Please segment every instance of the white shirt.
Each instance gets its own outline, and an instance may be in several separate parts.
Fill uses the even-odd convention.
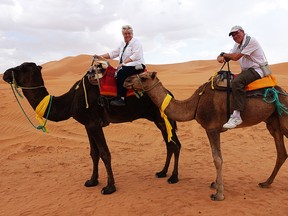
[[[245,43],[247,39],[248,34],[245,34],[242,44],[240,45],[236,42],[231,52],[232,53],[241,53],[245,55],[238,60],[241,70],[245,70],[249,68],[254,68],[257,73],[262,77],[264,76],[262,71],[260,68],[259,64],[267,61],[264,52],[262,48],[258,42],[255,38],[251,37],[249,42],[245,47]]]
[[[122,65],[129,66],[135,66],[141,64],[145,64],[144,58],[143,55],[143,51],[142,46],[138,39],[133,38],[129,41],[128,45],[125,50],[122,57],[122,62],[124,63],[126,59],[130,58],[130,59],[134,61]],[[120,59],[124,48],[126,44],[123,40],[120,45],[117,49],[113,50],[112,51],[108,53],[111,59],[113,59],[117,57]]]

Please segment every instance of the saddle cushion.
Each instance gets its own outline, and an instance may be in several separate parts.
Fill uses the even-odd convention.
[[[256,80],[253,82],[247,85],[246,88],[247,91],[250,91],[263,88],[272,87],[276,86],[277,84],[276,78],[274,76],[270,75],[265,77],[264,77],[261,79]]]
[[[115,68],[109,65],[105,71],[102,78],[100,80],[100,93],[101,95],[110,96],[117,96],[117,87],[116,78],[114,77],[116,70]],[[128,89],[127,92],[126,96],[130,96],[134,95],[134,91],[132,89]]]

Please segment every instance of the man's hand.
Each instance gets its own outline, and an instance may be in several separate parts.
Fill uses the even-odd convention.
[[[95,60],[102,60],[107,61],[105,60],[109,59],[109,54],[97,55],[99,54],[94,54],[93,56]]]
[[[94,59],[96,59],[96,60],[100,58],[100,56],[96,54],[93,55]]]
[[[118,65],[117,68],[118,69],[119,69],[124,65],[122,63]]]
[[[219,55],[217,58],[217,60],[218,62],[223,64],[223,63],[227,62],[226,61],[224,57]]]

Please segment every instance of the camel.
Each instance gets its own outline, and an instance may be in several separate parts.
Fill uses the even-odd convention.
[[[224,191],[222,175],[222,163],[223,165],[220,143],[220,133],[226,131],[222,127],[227,120],[226,111],[226,92],[213,90],[207,82],[198,88],[191,97],[185,100],[177,100],[172,98],[164,113],[171,119],[178,121],[183,121],[196,120],[205,130],[209,140],[216,172],[216,181],[211,183],[211,188],[216,189],[216,193],[211,195],[211,200],[224,200]],[[266,188],[271,185],[279,170],[287,158],[287,153],[285,148],[283,135],[288,136],[288,117],[286,113],[279,116],[274,105],[267,103],[260,97],[249,97],[246,102],[245,109],[241,114],[243,122],[238,128],[252,126],[264,121],[268,130],[273,137],[275,142],[277,153],[276,163],[271,175],[265,182],[259,183],[259,187]],[[161,107],[163,101],[167,94],[167,92],[160,81],[156,76],[156,72],[146,72],[133,76],[127,78],[124,84],[127,89],[132,88],[145,91],[150,97],[157,107]],[[287,107],[288,103],[287,95],[281,87],[277,86],[275,88],[280,92],[279,97],[280,101]],[[232,111],[230,107],[230,113]]]
[[[102,194],[110,194],[116,191],[115,181],[113,175],[111,164],[111,157],[109,149],[106,142],[102,127],[101,120],[105,114],[105,118],[111,123],[116,123],[131,122],[136,119],[143,118],[153,122],[160,130],[165,141],[167,150],[166,161],[162,170],[156,173],[157,178],[166,177],[172,156],[174,155],[174,166],[171,177],[167,181],[172,184],[178,182],[178,164],[181,145],[176,134],[177,125],[175,121],[170,121],[172,128],[172,140],[168,143],[167,132],[164,121],[161,116],[160,111],[146,94],[140,99],[133,96],[126,98],[126,107],[107,107],[105,112],[100,110],[104,108],[99,105],[99,101],[100,95],[98,86],[92,85],[89,82],[87,76],[84,76],[82,80],[76,82],[68,92],[60,96],[52,96],[52,103],[49,116],[47,110],[43,116],[49,120],[57,122],[66,120],[72,117],[81,124],[85,126],[90,145],[90,153],[93,163],[93,169],[91,178],[84,183],[85,187],[90,187],[98,185],[98,169],[99,159],[101,158],[105,166],[107,174],[107,185],[101,189]],[[34,110],[42,99],[49,94],[44,84],[41,72],[42,67],[30,62],[26,62],[18,66],[7,70],[3,76],[4,81],[21,88],[24,95]],[[85,105],[85,94],[84,89],[86,90],[89,103],[89,109]]]

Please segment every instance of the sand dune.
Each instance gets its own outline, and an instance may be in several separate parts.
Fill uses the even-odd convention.
[[[231,130],[221,135],[222,151],[224,161],[223,172],[226,199],[222,202],[212,202],[208,196],[215,191],[209,189],[210,183],[215,180],[215,170],[208,141],[204,130],[196,121],[178,123],[178,135],[182,145],[179,168],[179,182],[173,185],[167,184],[167,178],[157,179],[154,174],[162,169],[166,155],[165,144],[157,129],[152,122],[141,119],[131,123],[113,124],[103,129],[112,155],[112,164],[116,182],[117,190],[114,194],[105,196],[100,193],[101,189],[106,183],[106,174],[103,162],[99,163],[100,185],[93,188],[84,188],[84,182],[89,179],[92,171],[92,162],[89,155],[89,145],[85,130],[82,125],[71,119],[61,122],[48,122],[50,133],[46,134],[33,128],[21,111],[8,84],[0,78],[0,121],[0,161],[1,165],[0,172],[0,216],[57,215],[61,216],[82,215],[167,215],[283,215],[288,215],[288,188],[287,184],[288,174],[287,161],[283,166],[271,187],[267,189],[258,188],[258,183],[266,180],[271,173],[275,162],[276,153],[273,141],[266,128],[264,123],[248,128]],[[185,99],[191,95],[199,85],[208,80],[222,66],[214,60],[205,60],[166,65],[148,65],[148,70],[156,70],[163,84],[179,99]],[[91,56],[81,55],[43,64],[42,72],[45,84],[50,94],[58,96],[68,91],[72,85],[84,75],[91,63]],[[281,86],[288,90],[287,62],[270,66]],[[35,125],[34,112],[25,99],[20,99],[24,109]],[[233,72],[239,72],[239,66],[234,63],[230,66]]]

